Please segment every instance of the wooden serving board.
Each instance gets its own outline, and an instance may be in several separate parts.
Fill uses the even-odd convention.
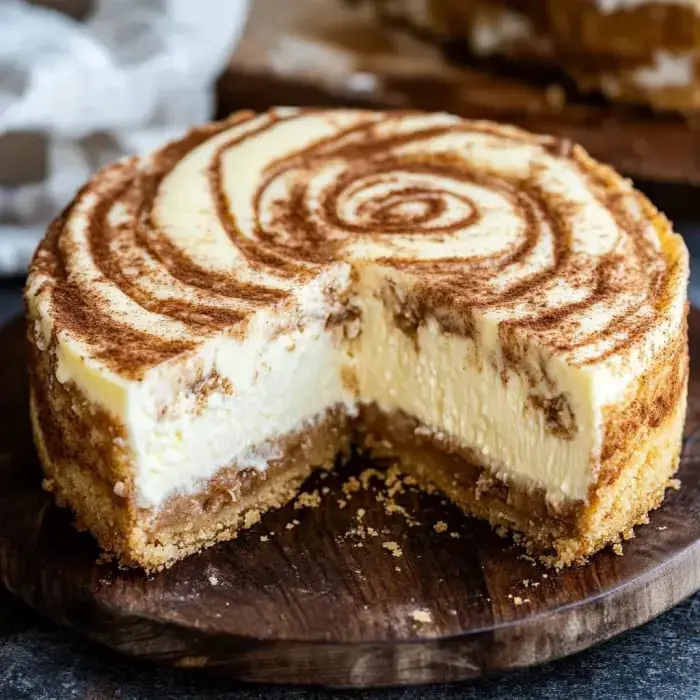
[[[700,588],[700,367],[696,361],[691,370],[689,411],[681,469],[682,490],[669,492],[664,505],[624,548],[624,556],[602,551],[588,565],[556,573],[535,564],[508,540],[500,539],[485,524],[467,518],[437,495],[409,492],[396,498],[420,523],[410,527],[402,514],[389,514],[371,489],[352,493],[349,501],[339,484],[368,465],[357,462],[325,480],[315,475],[306,489],[319,491],[322,500],[317,507],[274,511],[236,540],[206,551],[152,577],[98,560],[99,551],[90,535],[73,530],[68,512],[57,509],[40,487],[41,478],[28,426],[23,318],[0,331],[0,577],[7,588],[45,615],[123,653],[187,667],[212,667],[233,677],[252,681],[349,686],[374,686],[460,680],[493,671],[536,664],[576,652],[653,618]],[[691,346],[700,360],[700,311],[691,311]],[[376,537],[353,534],[359,523],[380,533]]]

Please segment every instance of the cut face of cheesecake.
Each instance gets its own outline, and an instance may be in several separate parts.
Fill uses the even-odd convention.
[[[244,114],[199,129],[148,157],[120,162],[98,173],[50,229],[32,264],[26,290],[34,435],[49,488],[99,540],[125,563],[156,570],[252,525],[265,510],[287,503],[313,469],[330,467],[353,446],[397,461],[422,484],[436,484],[467,512],[524,534],[529,547],[555,565],[574,563],[626,535],[658,505],[677,466],[684,417],[687,376],[686,306],[687,251],[666,220],[631,185],[571,144],[490,123],[467,121],[445,114],[279,109],[262,115]]]

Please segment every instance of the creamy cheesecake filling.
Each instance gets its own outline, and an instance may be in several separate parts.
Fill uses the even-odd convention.
[[[376,405],[386,414],[402,413],[417,421],[425,430],[479,455],[480,460],[500,481],[543,491],[554,506],[568,500],[585,502],[599,469],[605,406],[623,397],[629,369],[617,375],[573,365],[533,347],[520,354],[517,364],[509,361],[496,320],[477,315],[462,333],[446,331],[434,314],[412,319],[410,329],[386,289],[399,290],[404,298],[414,293],[411,278],[365,261],[351,273],[349,266],[337,266],[330,275],[303,288],[297,312],[258,312],[241,338],[229,333],[216,336],[191,353],[150,370],[140,381],[125,381],[80,360],[67,343],[57,343],[57,379],[71,383],[124,426],[125,440],[135,462],[134,493],[139,507],[159,509],[170,497],[207,489],[207,480],[231,465],[264,471],[269,463],[280,459],[278,439],[309,429],[338,409],[353,417],[361,404]],[[342,290],[346,307],[323,295],[332,278],[334,291]],[[631,354],[637,369],[645,359]],[[656,343],[662,342],[666,332],[660,327]],[[527,429],[514,428],[526,421]]]
[[[424,428],[446,436],[458,445],[473,450],[499,479],[544,489],[551,500],[557,502],[563,499],[587,500],[589,486],[595,477],[601,442],[602,413],[591,375],[549,357],[547,363],[547,385],[543,376],[531,384],[522,371],[514,371],[505,360],[496,323],[485,319],[477,321],[473,337],[446,332],[434,317],[423,318],[412,336],[396,325],[393,310],[381,300],[381,277],[370,273],[374,283],[362,300],[363,322],[356,362],[360,402],[375,403],[387,414],[401,412],[420,422]],[[518,427],[527,422],[527,430]]]
[[[62,383],[73,382],[86,397],[108,413],[124,428],[125,441],[135,463],[134,494],[139,507],[158,508],[174,495],[206,488],[206,481],[224,467],[234,464],[240,469],[266,470],[268,463],[280,459],[278,438],[305,431],[321,422],[329,412],[340,408],[352,416],[356,399],[346,384],[347,344],[342,326],[328,327],[330,315],[339,311],[323,294],[328,282],[327,276],[301,289],[298,309],[261,311],[251,319],[244,335],[226,334],[215,336],[193,352],[150,370],[138,381],[129,381],[83,360],[68,343],[57,343],[56,378]],[[348,266],[338,266],[334,272],[335,288],[349,284]]]
[[[392,276],[375,265],[364,264],[356,271],[354,286],[345,290],[351,307],[359,309],[360,317],[328,329],[330,314],[342,315],[344,307],[332,306],[322,293],[323,285],[314,282],[302,291],[304,311],[286,313],[258,312],[241,338],[226,334],[214,337],[194,352],[152,369],[139,381],[124,380],[81,360],[68,343],[57,343],[57,379],[71,383],[124,426],[127,443],[135,461],[134,492],[139,507],[158,508],[174,495],[206,488],[206,481],[227,465],[263,470],[280,455],[275,453],[275,439],[312,427],[338,406],[353,416],[359,403],[376,404],[389,415],[398,410],[419,421],[426,429],[449,436],[457,444],[476,451],[499,478],[543,489],[554,503],[563,499],[586,500],[588,487],[595,476],[601,437],[601,409],[590,374],[547,357],[548,387],[541,376],[534,386],[505,362],[496,323],[481,319],[473,337],[445,332],[433,316],[418,320],[414,335],[400,328],[384,292]],[[351,284],[348,267],[337,267],[335,289]],[[527,418],[528,430],[512,429]],[[554,402],[551,411],[543,410],[542,401]]]
[[[135,485],[139,506],[157,508],[174,494],[206,488],[206,482],[221,468],[234,463],[240,469],[253,468],[264,472],[270,462],[282,459],[276,439],[309,429],[322,421],[330,410],[342,406],[352,412],[352,398],[343,385],[341,368],[343,359],[336,337],[326,332],[323,323],[315,321],[302,330],[272,338],[257,335],[241,343],[225,338],[214,340],[197,355],[197,367],[204,366],[204,377],[215,376],[229,386],[223,391],[216,385],[205,393],[187,389],[181,393],[170,384],[160,387],[158,378],[147,378],[132,396],[125,420],[136,460]]]

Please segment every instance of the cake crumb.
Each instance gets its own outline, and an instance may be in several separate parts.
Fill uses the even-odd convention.
[[[263,542],[267,542],[269,541],[269,537],[266,535],[261,535],[260,537],[260,541]]]
[[[295,509],[310,508],[315,508],[320,505],[321,499],[318,490],[315,490],[311,492],[303,492],[298,496],[294,506]]]
[[[122,481],[117,481],[114,485],[113,490],[114,494],[119,497],[122,498],[126,496],[126,484]]]
[[[401,572],[402,570],[399,566],[395,566],[395,571],[397,572]]]
[[[660,526],[656,529],[659,531],[664,531],[668,529],[667,526]]]
[[[425,609],[419,609],[411,612],[410,615],[415,623],[427,624],[431,624],[433,620],[432,615],[430,611]]]
[[[391,500],[387,501],[386,500],[385,511],[388,514],[394,514],[396,513],[401,514],[405,514],[405,509],[401,505],[397,504]]]
[[[435,493],[439,490],[437,486],[432,482],[427,482],[429,483],[424,484],[421,486],[421,490],[425,493],[429,495],[431,495]]]
[[[524,604],[528,603],[531,601],[527,598],[523,599],[523,598],[519,596],[514,596],[513,601],[516,606],[520,606]]]
[[[391,465],[386,473],[385,479],[385,483],[387,487],[393,486],[400,478],[400,472],[399,468],[395,465]]]
[[[397,495],[404,492],[403,484],[399,479],[388,489],[387,494],[390,499]]]
[[[366,533],[364,526],[360,525],[357,527],[351,528],[346,532],[345,536],[348,537],[356,536],[362,538],[360,539],[365,539]]]
[[[404,507],[394,501],[392,497],[384,501],[384,509],[387,515],[399,514],[403,516],[406,522],[409,527],[418,526],[418,521],[409,514]]]
[[[365,509],[361,508],[359,508],[356,513],[356,518],[358,521],[362,521],[366,513]]]
[[[364,470],[360,473],[359,478],[361,485],[364,490],[368,490],[370,483],[371,479],[376,478],[383,481],[384,479],[384,474],[373,468],[369,468]]]
[[[322,486],[321,492],[323,495],[327,495],[330,491],[330,488],[326,486],[324,486],[323,488]]]
[[[450,537],[452,537],[454,539],[460,539],[461,536],[460,533],[456,532],[457,531],[454,531],[450,532]]]
[[[214,586],[218,585],[219,582],[217,577],[213,575],[212,575],[208,577],[209,583],[213,586]]]
[[[619,543],[617,543],[613,545],[613,552],[618,556],[623,556],[624,554],[622,545]]]
[[[448,530],[448,526],[447,525],[444,521],[441,520],[436,523],[435,524],[433,528],[437,533],[443,533],[447,531]]]
[[[389,550],[394,557],[398,558],[402,557],[402,550],[400,546],[396,542],[392,541],[382,543],[383,548]]]
[[[346,496],[347,496],[360,490],[361,485],[356,476],[352,476],[342,485],[342,489]]]
[[[668,487],[673,489],[675,490],[679,490],[681,486],[681,482],[680,479],[675,478],[668,481]]]
[[[254,509],[246,512],[244,518],[244,529],[248,529],[260,521],[261,517],[260,511]]]
[[[347,501],[343,499],[338,499],[337,502],[337,504],[340,509],[344,509],[347,505]]]

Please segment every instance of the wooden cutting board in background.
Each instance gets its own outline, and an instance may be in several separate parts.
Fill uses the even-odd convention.
[[[632,177],[653,181],[700,185],[700,125],[694,128],[680,117],[655,115],[642,108],[567,102],[562,90],[556,85],[537,86],[521,81],[507,79],[485,71],[448,65],[437,49],[411,36],[401,36],[378,26],[367,12],[349,8],[340,0],[298,0],[289,3],[276,0],[254,0],[249,26],[228,70],[219,82],[219,110],[222,115],[241,107],[263,109],[273,104],[370,106],[443,110],[466,116],[514,123],[531,130],[568,137],[584,145],[594,156]]]

